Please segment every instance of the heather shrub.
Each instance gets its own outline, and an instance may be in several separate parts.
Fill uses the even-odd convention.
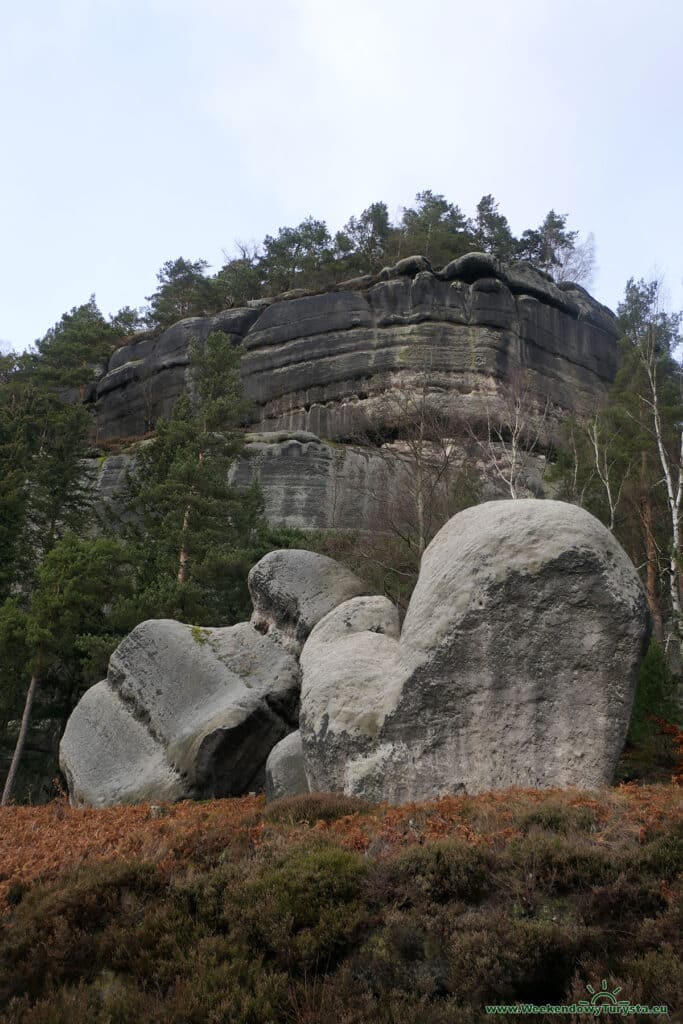
[[[380,872],[388,899],[399,905],[416,905],[427,901],[442,903],[454,900],[477,902],[491,887],[491,858],[482,850],[457,840],[444,840],[421,846],[411,847],[380,866]]]
[[[268,803],[263,812],[263,820],[283,825],[313,824],[317,821],[333,821],[354,814],[362,814],[370,811],[373,805],[361,798],[334,793],[316,793],[281,798]]]
[[[575,807],[555,802],[547,802],[522,814],[519,823],[521,831],[528,833],[533,827],[565,835],[575,832],[584,833],[592,831],[596,825],[596,819],[595,812],[588,806]]]
[[[682,981],[677,957],[683,925],[681,825],[675,823],[676,789],[660,787],[637,793],[629,790],[584,802],[563,803],[561,795],[456,801],[400,810],[329,796],[277,802],[261,812],[258,800],[176,810],[164,823],[167,860],[90,863],[40,885],[24,874],[15,894],[7,885],[0,949],[0,1018],[10,1024],[381,1024],[480,1024],[486,1003],[569,1001],[585,997],[587,984],[611,978],[631,1000],[680,1007]],[[156,850],[159,825],[149,823],[150,849]],[[449,828],[459,837],[432,839],[433,830]],[[462,807],[471,807],[464,839]],[[54,829],[67,819],[46,815]],[[137,810],[138,827],[149,819]]]

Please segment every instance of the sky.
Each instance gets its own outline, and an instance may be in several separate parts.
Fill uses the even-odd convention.
[[[424,188],[443,194],[470,215],[481,195],[492,192],[516,233],[539,223],[551,208],[568,215],[568,226],[596,236],[598,270],[591,291],[614,309],[629,277],[664,275],[673,308],[683,307],[683,134],[681,130],[683,90],[683,4],[678,0],[431,0],[120,0],[0,0],[0,346],[23,349],[93,293],[105,315],[125,305],[141,306],[156,286],[156,272],[169,258],[204,259],[217,270],[237,241],[257,241],[310,215],[326,220],[332,232],[376,200],[384,200],[394,218]]]

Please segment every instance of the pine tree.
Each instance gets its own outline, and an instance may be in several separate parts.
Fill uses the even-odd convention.
[[[487,252],[501,260],[508,261],[514,258],[518,242],[513,236],[506,217],[499,212],[498,204],[490,193],[483,196],[477,205],[475,218],[471,226],[471,230],[476,247],[482,251]]]
[[[404,209],[401,225],[405,250],[404,255],[419,253],[427,257],[434,266],[440,266],[472,248],[467,219],[459,207],[448,202],[443,195],[435,194],[429,189],[418,193],[415,198],[416,207]]]
[[[229,484],[230,467],[243,447],[243,435],[237,428],[248,408],[240,395],[238,368],[240,350],[232,349],[226,336],[216,332],[192,351],[196,400],[181,398],[168,420],[158,423],[156,436],[140,449],[133,472],[129,475],[128,538],[136,553],[133,557],[137,581],[135,601],[138,619],[166,615],[199,625],[229,624],[248,616],[250,604],[245,579],[252,564],[273,546],[274,534],[263,521],[263,501],[257,487],[243,493]],[[286,545],[287,535],[283,534],[279,541]]]
[[[123,337],[135,330],[139,323],[136,313],[127,306],[109,321],[101,313],[92,294],[88,302],[63,314],[59,321],[36,343],[36,349],[27,362],[36,380],[44,385],[59,389],[79,388],[92,379],[97,365],[119,345]]]
[[[158,286],[152,295],[146,297],[149,305],[146,316],[148,324],[153,327],[166,327],[184,318],[208,315],[219,310],[220,304],[218,293],[214,280],[205,275],[209,265],[204,260],[190,261],[183,258],[166,261],[157,274]]]
[[[333,242],[325,222],[309,216],[297,226],[280,228],[276,236],[266,235],[263,242],[263,252],[258,264],[265,290],[270,294],[277,294],[299,285],[310,285],[322,282],[333,261],[334,253]]]
[[[566,225],[568,214],[558,214],[551,209],[538,228],[525,230],[520,239],[518,247],[518,257],[529,261],[552,275],[562,263],[568,251],[572,250],[578,237],[578,231],[568,231]]]
[[[4,558],[0,573],[0,600],[13,587],[29,587],[33,575],[42,558],[66,531],[79,531],[90,509],[91,496],[84,477],[83,463],[88,451],[89,414],[81,404],[66,404],[61,398],[58,384],[47,383],[43,375],[34,369],[32,356],[3,357],[5,371],[0,390],[0,536],[4,542]]]
[[[124,571],[126,556],[123,547],[112,539],[81,540],[72,535],[65,535],[46,556],[37,571],[35,586],[28,598],[11,597],[0,608],[0,690],[7,715],[19,703],[23,703],[22,717],[14,753],[2,795],[2,806],[11,801],[26,742],[34,703],[40,684],[45,683],[66,689],[74,700],[73,691],[82,681],[85,668],[101,670],[100,660],[111,652],[120,638],[117,628],[124,619],[117,618],[117,599],[130,590],[130,575]]]

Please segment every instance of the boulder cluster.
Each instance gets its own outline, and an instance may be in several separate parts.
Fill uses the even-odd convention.
[[[637,672],[649,634],[647,603],[637,573],[613,535],[585,510],[554,500],[492,501],[457,514],[442,528],[425,552],[418,581],[401,627],[397,610],[386,597],[370,594],[359,578],[331,559],[305,550],[272,551],[254,567],[248,580],[255,610],[249,623],[207,630],[164,619],[142,622],[120,645],[110,659],[107,679],[87,691],[70,718],[60,747],[60,761],[73,803],[100,806],[129,802],[233,796],[265,787],[270,798],[309,791],[337,791],[395,803],[512,786],[589,788],[610,782],[625,739],[633,702]]]

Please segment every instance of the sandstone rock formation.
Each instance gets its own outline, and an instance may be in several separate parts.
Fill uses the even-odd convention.
[[[305,767],[311,790],[335,790],[398,803],[462,791],[476,792],[508,786],[596,786],[610,781],[624,741],[632,707],[637,672],[650,625],[645,597],[635,569],[611,533],[583,509],[555,501],[522,500],[487,503],[464,511],[448,521],[427,549],[399,640],[395,615],[385,599],[357,599],[336,607],[312,632],[304,648],[300,722]]]
[[[266,797],[270,800],[282,797],[298,795],[310,792],[305,771],[300,731],[296,730],[288,735],[273,748],[267,760],[265,770],[266,778],[265,785]]]
[[[611,314],[580,290],[563,291],[530,267],[497,268],[497,276],[473,277],[471,260],[446,281],[430,271],[384,280],[363,291],[342,291],[270,304],[245,335],[242,371],[245,392],[256,404],[262,429],[309,430],[324,438],[350,439],[363,432],[369,419],[385,412],[387,391],[412,387],[420,374],[427,374],[436,405],[472,419],[482,416],[487,404],[494,404],[506,381],[518,370],[528,373],[537,402],[550,402],[558,412],[587,411],[603,396],[616,371],[615,325]]]
[[[300,672],[296,655],[310,630],[335,604],[365,591],[362,583],[346,569],[326,557],[307,551],[290,550],[270,553],[250,571],[249,584],[254,606],[253,622],[217,629],[200,629],[169,620],[151,620],[138,625],[110,657],[107,679],[88,690],[69,718],[60,747],[60,763],[73,801],[97,806],[134,801],[237,795],[263,785],[266,758],[275,744],[297,727]]]
[[[471,465],[474,454],[461,438],[469,429],[480,432],[505,409],[507,391],[521,381],[532,405],[547,410],[541,433],[543,443],[556,440],[559,423],[566,414],[590,412],[603,401],[617,367],[615,317],[578,285],[555,285],[547,275],[523,263],[504,265],[485,253],[469,253],[435,271],[422,256],[408,257],[377,275],[351,279],[324,293],[308,294],[299,289],[214,316],[185,319],[156,337],[145,337],[116,351],[84,396],[92,406],[95,440],[138,437],[153,429],[159,416],[169,414],[179,395],[193,392],[189,348],[215,330],[225,332],[227,345],[242,345],[243,391],[252,403],[252,433],[232,475],[237,487],[259,482],[270,523],[308,529],[373,529],[406,493],[397,459],[388,460],[409,395],[425,394],[428,407],[447,420],[462,462]],[[92,474],[106,503],[114,503],[125,472],[125,456],[115,456]],[[531,468],[531,480],[520,482],[520,494],[545,495],[541,463]],[[505,492],[495,473],[485,474],[479,497],[494,499]]]
[[[416,375],[427,370],[435,390],[458,412],[474,418],[486,403],[494,400],[515,369],[529,372],[537,400],[551,402],[559,412],[589,410],[615,377],[617,356],[613,315],[578,286],[559,286],[527,264],[502,265],[486,254],[471,253],[435,273],[422,257],[410,257],[375,277],[359,278],[324,294],[306,295],[299,292],[209,317],[183,320],[158,336],[137,341],[116,351],[85,395],[94,406],[97,439],[137,436],[151,429],[159,416],[168,414],[178,396],[193,387],[188,369],[190,344],[217,329],[227,334],[229,344],[242,344],[245,350],[242,367],[245,394],[255,403],[254,421],[265,430],[308,430],[325,439],[350,438],[363,429],[380,396],[395,386],[410,386]]]
[[[252,622],[221,629],[199,629],[168,620],[143,622],[121,644],[110,660],[108,678],[88,691],[72,714],[61,744],[61,763],[74,802],[99,805],[140,800],[237,794],[266,784],[270,796],[329,789],[397,803],[464,791],[475,792],[509,786],[596,786],[610,781],[628,728],[638,667],[649,633],[647,605],[637,573],[612,534],[582,508],[556,501],[493,501],[453,516],[427,548],[402,630],[396,608],[384,597],[365,594],[362,582],[334,561],[307,551],[273,551],[253,568],[249,581],[254,607]]]
[[[60,746],[60,761],[73,801],[101,806],[113,803],[240,794],[262,783],[264,763],[272,746],[296,725],[299,684],[298,662],[271,638],[262,636],[247,623],[229,628],[200,630],[169,620],[150,620],[137,626],[111,656],[107,679],[88,690],[70,717]]]
[[[274,638],[297,654],[314,626],[337,605],[359,595],[367,593],[367,589],[352,572],[332,559],[307,550],[284,549],[270,552],[255,565],[249,575],[249,588],[254,609],[251,622],[258,631]]]

